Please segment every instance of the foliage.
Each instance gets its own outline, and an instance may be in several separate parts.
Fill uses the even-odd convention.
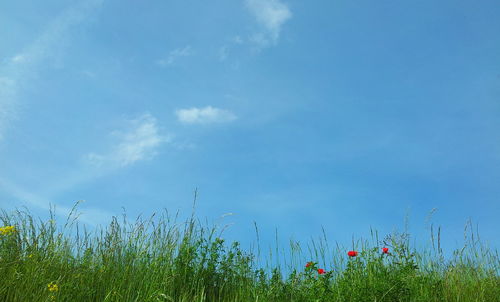
[[[215,236],[216,226],[209,230],[196,224],[192,217],[186,224],[182,233],[179,225],[169,226],[170,218],[162,216],[159,222],[138,220],[135,224],[119,223],[115,217],[106,230],[90,234],[84,229],[83,234],[76,218],[58,229],[52,213],[50,221],[37,223],[29,213],[18,211],[13,214],[3,213],[0,219],[3,225],[0,230],[0,300],[8,302],[41,301],[263,301],[375,301],[379,302],[406,301],[500,301],[499,257],[481,248],[482,254],[472,251],[464,255],[463,250],[449,263],[443,263],[438,254],[425,263],[421,254],[410,250],[407,234],[394,234],[372,247],[366,247],[358,251],[349,251],[338,248],[334,253],[336,257],[347,262],[345,269],[320,267],[318,259],[304,261],[304,266],[292,267],[286,279],[278,266],[267,270],[256,266],[254,254],[243,251],[237,241],[226,245],[224,239]]]

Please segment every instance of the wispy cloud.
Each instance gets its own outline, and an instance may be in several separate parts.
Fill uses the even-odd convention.
[[[250,41],[263,47],[275,44],[277,43],[283,24],[293,16],[288,6],[283,3],[279,0],[246,0],[246,6],[256,19],[257,22],[263,27],[264,31],[254,34],[250,39]]]
[[[145,114],[140,117],[129,121],[130,129],[123,131],[114,131],[110,134],[119,138],[119,143],[108,153],[104,154],[90,153],[85,156],[88,162],[95,166],[102,167],[102,166],[113,167],[123,167],[128,166],[138,161],[152,159],[157,153],[157,148],[164,142],[170,142],[172,137],[164,137],[160,135],[157,124],[157,120],[149,114]]]
[[[219,48],[219,60],[221,61],[225,61],[228,57],[229,53],[228,51],[228,47],[229,46],[225,45]]]
[[[10,121],[13,120],[16,115],[15,101],[16,87],[16,81],[12,79],[5,77],[0,77],[0,141],[4,140],[3,139],[4,132],[8,126]]]
[[[230,56],[230,52],[231,54],[235,49],[240,47],[244,45],[246,43],[245,42],[238,34],[230,39],[225,44],[220,47],[218,53],[219,61],[224,62],[222,61],[226,61]]]
[[[176,110],[175,114],[176,114],[178,119],[181,123],[190,124],[199,124],[220,123],[234,121],[237,117],[233,113],[227,110],[206,106],[208,107],[200,108],[192,107],[194,108]]]
[[[26,72],[27,70],[21,68],[20,64],[31,65],[26,67],[33,68],[36,63],[39,63],[43,60],[52,58],[57,59],[61,52],[57,51],[71,38],[70,31],[73,27],[79,25],[97,10],[100,8],[104,0],[87,0],[73,7],[67,9],[58,16],[47,26],[45,30],[34,42],[21,52],[12,57],[10,61],[18,72]]]
[[[243,44],[244,41],[243,40],[238,34],[237,36],[233,37],[232,42],[236,44]]]
[[[21,63],[26,61],[26,59],[25,55],[21,54],[19,54],[17,55],[12,58],[11,57],[11,62],[14,63]]]
[[[46,182],[43,189],[39,190],[36,194],[8,182],[0,174],[0,189],[22,201],[43,209],[48,209],[50,198],[54,198],[78,186],[88,182],[94,181],[109,174],[138,162],[152,159],[157,153],[157,149],[165,142],[171,142],[171,136],[163,136],[159,134],[160,130],[156,119],[149,114],[143,114],[137,118],[126,120],[126,124],[123,128],[109,132],[110,140],[117,139],[116,143],[111,146],[108,152],[97,153],[93,152],[83,155],[80,165],[59,179]],[[179,149],[189,149],[195,147],[187,142],[184,143],[172,142],[172,147]],[[85,208],[85,213],[99,212],[98,209]],[[99,221],[107,217],[112,217],[109,215],[100,215]],[[66,209],[68,208],[57,206],[61,209]]]
[[[71,38],[70,29],[75,26],[80,24],[85,20],[99,8],[104,0],[88,0],[79,4],[64,11],[51,22],[47,26],[40,36],[27,47],[2,64],[0,64],[0,142],[4,136],[5,131],[9,126],[12,121],[16,119],[19,105],[17,101],[17,97],[23,87],[29,84],[31,77],[37,73],[38,65],[51,59],[56,60],[60,60],[59,56],[61,47]]]
[[[0,64],[0,142],[4,137],[7,129],[12,126],[12,121],[19,119],[19,107],[26,107],[26,104],[19,104],[18,97],[38,72],[41,64],[50,63],[51,60],[60,63],[63,46],[72,38],[71,32],[72,28],[79,26],[100,8],[104,0],[86,0],[65,10],[52,20],[43,30],[41,34],[28,46]],[[42,194],[42,192],[32,192],[14,183],[7,181],[4,175],[0,174],[0,190],[10,195],[19,201],[47,210],[49,209],[49,203],[55,204],[51,195]],[[90,216],[83,215],[81,221],[92,224],[101,223],[103,218],[111,216],[100,209],[89,208],[85,210]],[[72,209],[58,205],[56,214],[66,216]]]
[[[10,125],[12,121],[16,119],[17,115],[17,109],[16,96],[18,92],[17,77],[14,75],[9,74],[9,76],[0,76],[0,143],[4,138],[5,132]]]
[[[190,56],[194,54],[193,50],[192,50],[191,46],[188,45],[183,48],[178,48],[170,52],[167,57],[159,60],[156,62],[161,66],[166,66],[171,65],[180,58]]]
[[[218,55],[219,61],[223,62],[227,61],[231,57],[235,57],[234,52],[238,53],[247,46],[250,46],[251,51],[258,53],[264,48],[276,45],[278,42],[283,25],[292,17],[292,13],[288,6],[279,0],[245,0],[245,5],[247,9],[254,17],[260,29],[243,38],[239,34],[233,37],[219,48]],[[237,69],[239,64],[238,61],[232,63],[232,67]]]
[[[83,70],[79,73],[87,77],[88,78],[94,78],[98,75],[95,72],[87,70]]]
[[[35,193],[25,189],[1,177],[0,178],[0,187],[6,192],[17,200],[19,206],[25,206],[30,205],[47,211],[51,209],[51,206],[56,206],[52,197],[43,197],[43,195],[40,191]],[[83,222],[95,227],[96,226],[108,223],[112,216],[112,213],[99,209],[79,206],[77,210],[80,214],[79,221]],[[67,218],[73,208],[64,206],[57,205],[55,208],[55,214]]]

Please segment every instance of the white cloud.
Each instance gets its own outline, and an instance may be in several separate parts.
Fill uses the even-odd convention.
[[[234,120],[237,118],[231,111],[210,107],[212,106],[206,106],[208,107],[200,108],[180,109],[175,112],[179,121],[186,124],[201,124],[216,123],[229,122]]]
[[[137,161],[150,158],[156,155],[156,148],[164,141],[170,140],[159,136],[155,118],[149,115],[145,115],[133,122],[137,124],[137,127],[130,132],[125,134],[122,141],[118,146],[115,153],[117,160],[124,166],[131,164]]]
[[[170,52],[168,56],[166,58],[158,60],[157,63],[162,66],[172,65],[173,63],[181,57],[185,57],[190,56],[194,54],[192,49],[189,45],[182,48],[178,48]]]
[[[140,117],[129,122],[132,126],[126,131],[115,131],[111,134],[120,138],[119,143],[113,147],[112,151],[107,154],[103,154],[90,153],[86,155],[86,160],[94,166],[107,168],[122,167],[128,166],[138,161],[151,159],[157,154],[156,149],[164,142],[170,142],[172,138],[159,136],[157,122],[155,118],[149,114],[145,114]]]
[[[272,43],[275,44],[279,37],[283,24],[292,17],[292,14],[287,5],[286,5],[278,0],[246,0],[246,5],[249,10],[254,16],[259,24],[265,28],[265,32],[254,35],[251,39],[254,43],[258,43],[262,46],[267,46]]]

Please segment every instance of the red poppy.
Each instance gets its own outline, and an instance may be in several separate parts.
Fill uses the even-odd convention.
[[[319,274],[324,274],[325,273],[324,269],[319,269],[317,270]]]
[[[312,265],[312,262],[308,262],[305,267],[307,268],[308,267]]]
[[[349,251],[348,254],[348,256],[353,257],[357,256],[358,254],[358,252],[356,251]]]
[[[388,251],[389,249],[385,247],[383,248],[382,249],[383,253],[388,254]]]

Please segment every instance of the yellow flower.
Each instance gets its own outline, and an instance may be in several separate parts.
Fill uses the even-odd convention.
[[[16,232],[16,230],[15,226],[6,226],[4,227],[0,227],[0,233],[3,235],[8,235],[12,234]]]
[[[57,292],[59,289],[58,285],[54,282],[52,282],[47,285],[48,286],[48,290],[51,292]]]

